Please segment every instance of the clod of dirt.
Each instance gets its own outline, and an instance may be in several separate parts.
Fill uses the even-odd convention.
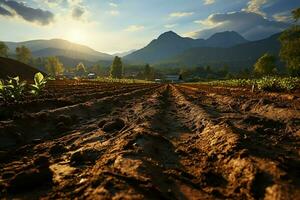
[[[101,128],[105,125],[107,121],[105,120],[103,120],[98,123],[98,127]]]
[[[49,161],[49,157],[44,155],[42,155],[40,156],[34,160],[34,164],[37,168],[42,169],[40,168],[45,168],[49,167],[50,163]]]
[[[94,149],[84,149],[86,150],[81,150],[76,152],[71,155],[70,161],[73,166],[80,165],[84,164],[93,163],[98,159],[101,154],[98,150]]]
[[[108,132],[112,132],[121,130],[125,125],[125,124],[124,120],[123,120],[119,118],[118,118],[114,120],[105,124],[102,129],[103,131]]]
[[[207,185],[215,187],[223,186],[227,184],[227,181],[221,174],[217,173],[214,172],[210,170],[211,171],[208,171],[202,174],[203,180]]]
[[[18,192],[31,190],[37,187],[47,184],[51,184],[52,182],[52,177],[53,175],[49,168],[44,168],[46,169],[32,169],[19,173],[12,178],[9,183],[9,186],[8,191],[11,192],[16,193]]]
[[[52,155],[56,155],[64,153],[66,150],[66,148],[61,144],[56,144],[50,148],[49,153]]]

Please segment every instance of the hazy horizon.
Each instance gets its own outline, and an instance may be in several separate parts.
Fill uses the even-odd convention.
[[[1,41],[6,41],[17,42],[40,39],[62,39],[79,44],[88,46],[98,51],[111,54],[126,52],[135,49],[140,49],[164,32],[172,30],[181,36],[196,38],[206,38],[210,36],[214,33],[226,31],[236,31],[248,40],[256,40],[264,38],[281,31],[288,27],[292,22],[290,11],[296,7],[300,6],[300,2],[295,0],[286,1],[282,0],[235,0],[231,1],[211,0],[196,1],[190,0],[185,1],[177,0],[173,0],[170,6],[170,1],[154,0],[147,2],[143,2],[136,0],[129,1],[121,0],[106,0],[101,2],[97,2],[89,0],[47,0],[39,1],[35,0],[21,1],[17,0],[13,1],[0,0],[0,21]]]

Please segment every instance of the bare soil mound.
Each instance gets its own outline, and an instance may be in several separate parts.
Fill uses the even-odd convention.
[[[28,80],[32,80],[34,76],[35,72],[36,73],[40,71],[30,66],[15,60],[8,58],[0,57],[0,79],[6,79],[9,75],[9,77],[13,77],[18,76],[23,79]]]

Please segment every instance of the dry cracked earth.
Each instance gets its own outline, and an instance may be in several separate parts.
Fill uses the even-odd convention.
[[[264,199],[269,200],[278,199],[300,199],[300,94],[288,94],[252,92],[247,89],[237,88],[212,87],[196,85],[150,84],[115,84],[88,82],[61,82],[50,83],[46,92],[39,99],[29,98],[21,103],[1,104],[0,111],[0,199],[184,199]]]

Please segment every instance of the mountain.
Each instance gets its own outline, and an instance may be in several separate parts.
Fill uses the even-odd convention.
[[[150,42],[147,46],[128,55],[123,58],[126,60],[145,63],[145,62],[153,64],[177,55],[189,49],[197,47],[230,47],[235,45],[244,43],[248,41],[241,36],[235,32],[230,31],[215,34],[206,40],[202,39],[195,39],[184,37],[182,37],[175,33],[171,31],[162,34],[156,39]]]
[[[0,57],[0,79],[6,79],[9,75],[9,77],[13,77],[18,76],[23,79],[28,80],[33,80],[34,74],[40,71],[30,66],[17,61],[9,58],[6,58]]]
[[[22,42],[5,42],[8,47],[9,47],[10,53],[14,53],[16,47],[24,45],[25,46],[29,48],[32,52],[33,56],[37,57],[60,56],[64,56],[72,58],[80,59],[84,59],[89,61],[108,60],[112,60],[113,57],[111,55],[99,52],[94,50],[89,47],[83,45],[72,43],[68,41],[60,39],[53,39],[49,40],[34,40]]]
[[[170,58],[165,61],[161,61],[161,64],[170,65],[175,65],[182,66],[180,65],[191,66],[201,66],[208,65],[215,66],[228,65],[232,69],[238,69],[247,67],[251,67],[257,60],[261,56],[266,53],[269,53],[273,55],[278,55],[280,50],[280,43],[278,39],[280,35],[280,33],[265,39],[257,41],[249,42],[242,44],[236,45],[232,47],[225,48],[213,47],[203,47],[191,48],[180,54]]]
[[[241,36],[241,35],[236,32],[232,31],[225,31],[227,32],[216,33],[206,40],[204,46],[209,47],[229,47],[244,43],[248,42],[250,42]]]

